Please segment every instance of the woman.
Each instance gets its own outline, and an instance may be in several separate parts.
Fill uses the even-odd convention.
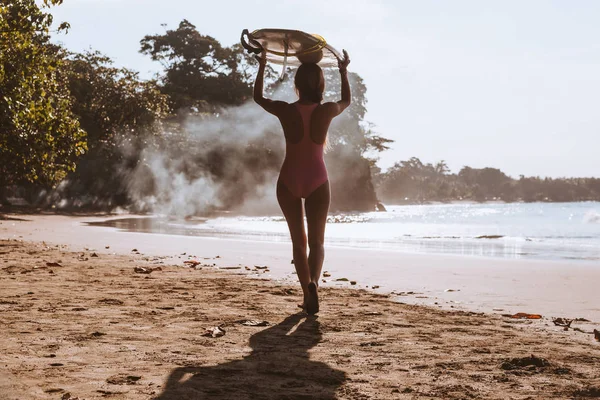
[[[267,99],[263,96],[263,85],[266,56],[264,52],[258,59],[259,69],[254,88],[254,100],[268,112],[278,117],[282,125],[286,142],[286,153],[277,184],[277,198],[288,225],[293,245],[293,260],[304,295],[303,309],[312,316],[319,311],[318,285],[324,259],[324,232],[330,201],[330,187],[326,168],[323,157],[328,128],[332,119],[341,113],[351,103],[351,95],[347,75],[347,67],[350,61],[347,52],[344,50],[344,59],[338,62],[339,71],[341,76],[341,101],[322,103],[325,82],[322,70],[317,64],[302,64],[297,70],[294,83],[300,100],[294,103],[289,103]],[[308,237],[305,232],[304,221],[304,209],[306,213]],[[302,201],[303,197],[305,201],[303,210]],[[307,238],[309,253],[307,257]]]

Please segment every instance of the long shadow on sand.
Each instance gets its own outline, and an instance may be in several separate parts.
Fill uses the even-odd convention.
[[[307,318],[300,314],[295,314],[276,325],[255,334],[250,339],[250,345],[253,349],[252,353],[243,359],[209,367],[183,367],[173,370],[162,393],[155,400],[212,399],[334,399],[336,390],[346,379],[346,374],[342,371],[334,369],[324,363],[310,360],[308,350],[320,343],[322,336],[319,323],[315,318]]]

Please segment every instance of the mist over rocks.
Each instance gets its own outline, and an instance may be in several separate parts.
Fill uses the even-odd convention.
[[[260,200],[266,196],[274,198],[274,190],[268,191],[269,186],[274,188],[279,167],[283,160],[284,144],[282,135],[278,131],[278,122],[253,103],[248,103],[241,106],[223,109],[214,115],[194,116],[187,117],[180,132],[165,134],[155,143],[141,151],[139,163],[128,179],[128,192],[135,210],[182,217],[208,213],[217,210],[255,212],[254,208],[265,208]],[[277,211],[277,203],[272,201],[273,209],[263,210],[267,212]],[[251,208],[250,203],[256,204]]]

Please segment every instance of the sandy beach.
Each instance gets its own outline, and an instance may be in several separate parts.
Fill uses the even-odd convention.
[[[600,272],[600,263],[524,260],[409,253],[379,249],[363,249],[331,246],[326,243],[326,258],[324,269],[330,276],[325,278],[324,287],[350,287],[350,281],[356,281],[354,288],[373,289],[382,294],[397,293],[397,299],[406,303],[419,304],[451,309],[501,314],[523,312],[541,314],[548,318],[555,317],[584,318],[600,324],[600,303],[596,302]],[[115,215],[94,215],[72,216],[50,215],[11,215],[12,220],[0,221],[0,239],[15,239],[63,245],[67,244],[72,252],[92,249],[99,254],[130,254],[134,248],[147,256],[173,256],[180,263],[192,255],[220,258],[214,260],[216,266],[266,265],[270,268],[260,276],[288,284],[296,284],[296,278],[291,262],[291,243],[229,239],[222,237],[205,237],[121,231],[110,227],[89,226],[88,223],[124,218],[147,218],[147,216]]]
[[[202,399],[207,398],[242,399],[403,399],[432,398],[455,399],[563,399],[600,397],[600,345],[591,333],[593,323],[574,322],[570,331],[554,326],[548,316],[538,320],[516,319],[500,315],[399,303],[397,296],[359,289],[322,287],[322,311],[318,318],[308,318],[296,308],[300,295],[296,285],[265,278],[270,273],[250,259],[244,264],[228,264],[210,248],[190,254],[149,254],[140,249],[112,254],[113,247],[74,251],[77,243],[62,240],[59,235],[44,243],[26,238],[0,241],[0,346],[3,356],[0,365],[0,399]],[[15,221],[2,220],[3,236]],[[29,224],[33,236],[41,225]]]

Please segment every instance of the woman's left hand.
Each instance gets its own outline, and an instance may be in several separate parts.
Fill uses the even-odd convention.
[[[342,59],[338,59],[338,67],[340,71],[346,71],[347,69],[348,64],[350,63],[350,59],[347,51],[345,50],[343,50],[343,54],[344,58]]]

